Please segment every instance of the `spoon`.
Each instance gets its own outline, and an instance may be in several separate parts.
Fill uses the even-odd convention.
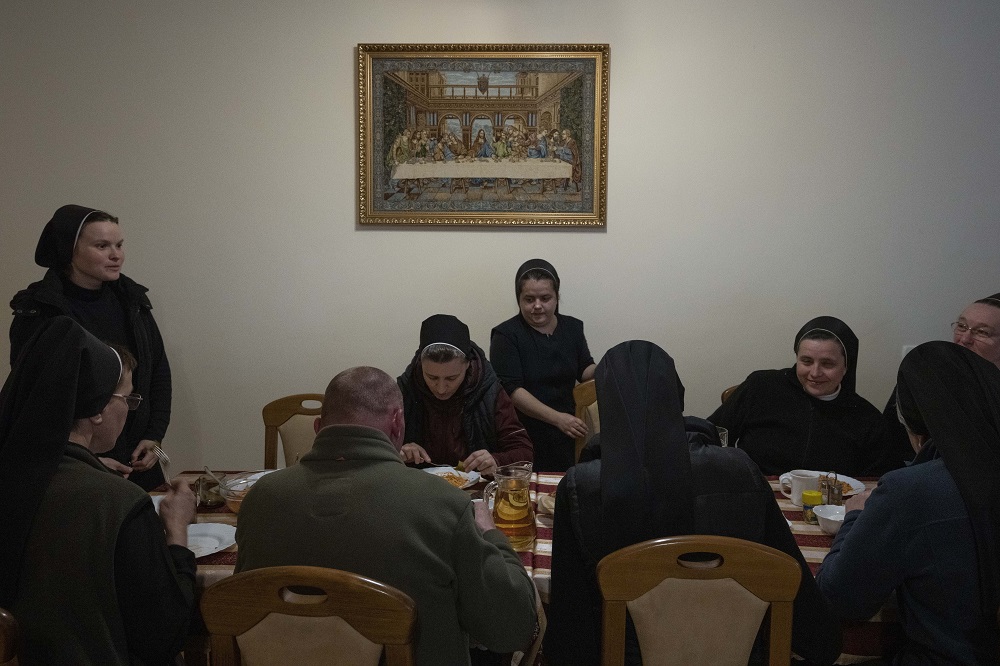
[[[221,478],[217,476],[205,465],[204,469],[207,474],[214,480],[219,484],[220,489],[224,487],[224,483]]]

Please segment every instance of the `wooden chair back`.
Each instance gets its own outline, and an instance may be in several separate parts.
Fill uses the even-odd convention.
[[[199,606],[211,637],[211,663],[215,666],[239,666],[242,651],[250,651],[248,638],[263,646],[266,654],[257,653],[256,663],[339,664],[362,664],[361,653],[371,652],[372,644],[383,647],[386,666],[411,666],[415,663],[413,642],[416,629],[416,606],[411,598],[394,587],[349,572],[318,567],[282,566],[245,571],[224,579],[206,589]],[[375,648],[374,664],[378,664],[382,649]],[[319,595],[301,593],[308,588],[317,588]],[[302,657],[303,652],[309,652],[309,660]],[[332,625],[323,620],[334,620]]]
[[[721,395],[721,402],[725,403],[732,394],[741,384],[737,384],[729,387],[724,390]]]
[[[621,549],[604,557],[597,566],[597,576],[602,598],[602,665],[607,666],[621,666],[624,662],[627,604],[642,597],[668,579],[679,579],[691,581],[720,581],[730,578],[760,600],[769,603],[770,623],[769,664],[787,666],[791,658],[792,604],[800,583],[801,571],[795,559],[781,551],[756,543],[728,537],[696,535],[655,539]],[[690,562],[678,558],[691,553],[709,553],[718,555],[714,560]],[[644,663],[672,663],[661,655],[643,655]],[[714,626],[708,631],[718,631],[718,618],[703,612],[704,621]],[[690,606],[680,610],[687,616],[700,620],[698,609]],[[759,628],[758,624],[749,628],[751,643]],[[670,632],[672,627],[664,627],[664,632]],[[748,654],[741,657],[744,665]]]
[[[291,395],[274,400],[263,407],[262,414],[265,427],[265,436],[264,469],[277,469],[277,445],[280,433],[286,467],[297,462],[297,457],[311,448],[314,436],[312,424],[315,417],[320,415],[321,406],[306,406],[304,402],[317,402],[321,405],[324,398],[323,394],[308,393]]]
[[[588,408],[597,402],[595,381],[593,379],[580,383],[574,387],[573,394],[575,405],[575,416],[580,419],[586,421],[588,420]],[[591,431],[587,437],[578,437],[575,441],[575,461],[579,460],[580,454],[589,437],[596,433]]]
[[[18,655],[20,644],[20,635],[19,626],[13,615],[5,609],[0,608],[0,664],[17,666],[18,662]]]

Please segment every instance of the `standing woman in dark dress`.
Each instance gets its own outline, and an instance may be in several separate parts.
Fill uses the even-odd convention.
[[[169,423],[171,407],[171,374],[160,333],[151,313],[152,306],[146,295],[148,289],[120,273],[124,260],[123,237],[117,218],[103,211],[76,205],[66,205],[59,208],[43,230],[35,252],[35,263],[48,269],[42,280],[17,293],[11,302],[14,318],[10,328],[11,364],[15,363],[22,348],[43,321],[59,315],[70,316],[99,339],[122,345],[139,360],[134,376],[135,391],[144,397],[138,409],[130,413],[125,427],[113,449],[100,458],[107,467],[126,476],[147,490],[159,485],[165,481],[152,448],[163,439]]]
[[[511,398],[534,444],[536,471],[564,472],[575,463],[574,439],[587,435],[587,425],[574,415],[573,389],[576,384],[593,378],[596,366],[589,350],[581,320],[558,313],[560,279],[554,267],[543,259],[531,259],[520,266],[515,277],[515,287],[520,313],[494,328],[491,335],[490,361]]]

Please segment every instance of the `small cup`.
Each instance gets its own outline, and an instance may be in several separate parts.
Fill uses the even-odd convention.
[[[221,506],[224,502],[217,482],[213,479],[207,476],[202,476],[197,479],[195,486],[195,491],[200,505],[211,508]]]
[[[797,506],[802,506],[802,492],[812,490],[819,491],[820,487],[820,473],[815,471],[797,469],[783,474],[779,477],[780,491],[785,497],[789,498],[792,503]]]
[[[716,426],[716,428],[720,441],[722,447],[728,447],[728,438],[729,432],[727,428]]]

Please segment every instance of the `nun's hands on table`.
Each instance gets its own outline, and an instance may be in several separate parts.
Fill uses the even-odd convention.
[[[497,468],[497,463],[491,454],[483,448],[472,452],[463,462],[463,467],[464,471],[477,471],[482,475],[493,475]]]
[[[431,458],[424,448],[415,443],[406,443],[401,448],[400,455],[405,464],[410,464],[432,463]]]

